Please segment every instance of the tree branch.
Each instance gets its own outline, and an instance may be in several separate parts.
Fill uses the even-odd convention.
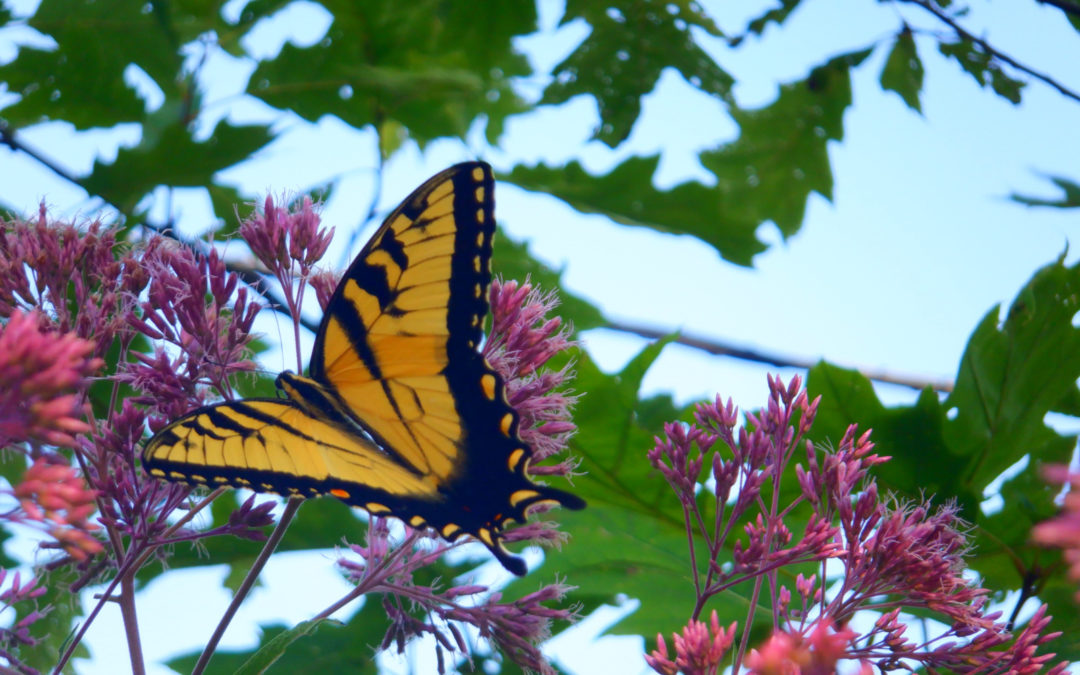
[[[912,4],[922,8],[953,29],[960,38],[970,41],[980,46],[987,54],[1040,81],[1055,89],[1063,95],[1080,103],[1080,95],[1060,83],[1051,77],[1019,62],[1006,54],[996,49],[985,40],[974,35],[966,30],[947,14],[932,4],[931,0],[898,0],[896,1]],[[1040,0],[1052,2],[1054,0]]]
[[[0,121],[0,144],[6,145],[14,151],[24,153],[47,168],[61,178],[78,186],[83,187],[80,179],[74,174],[16,138],[16,132],[6,122]],[[109,204],[116,209],[115,205]],[[107,203],[108,201],[102,198]]]
[[[739,347],[713,340],[708,338],[681,333],[676,335],[674,342],[714,355],[723,356],[780,367],[788,367],[810,369],[818,363],[819,359],[805,359]],[[840,365],[854,370],[871,380],[904,386],[919,390],[929,387],[941,392],[952,392],[953,382],[891,373],[886,371],[852,367]],[[604,328],[652,339],[658,339],[669,336],[670,332],[651,327],[627,323],[610,321]]]

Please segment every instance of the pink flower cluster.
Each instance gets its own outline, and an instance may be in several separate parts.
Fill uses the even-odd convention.
[[[104,547],[91,533],[101,528],[89,520],[97,508],[95,503],[96,491],[87,488],[85,481],[72,467],[40,458],[26,472],[21,483],[14,487],[13,493],[20,503],[24,515],[22,521],[32,521],[44,524],[48,533],[69,556],[80,562],[102,551]]]
[[[736,673],[811,675],[836,672],[837,664],[846,660],[862,673],[920,665],[929,671],[1014,674],[1038,672],[1054,656],[1037,650],[1056,635],[1043,633],[1048,621],[1044,608],[1016,635],[985,607],[987,592],[965,578],[966,528],[953,505],[933,508],[927,503],[907,503],[880,497],[870,469],[889,459],[875,454],[868,435],[850,426],[835,450],[822,449],[804,438],[813,424],[818,401],[809,401],[797,377],[788,385],[770,377],[770,399],[761,411],[747,415],[743,425],[730,401],[697,406],[694,425],[670,424],[647,457],[679,497],[684,510],[696,602],[689,624],[675,640],[676,654],[673,660],[662,637],[646,661],[660,674],[717,673],[724,655]],[[722,631],[714,612],[711,631],[697,620],[713,596],[738,585],[746,589],[750,607],[741,625],[772,624],[772,637],[752,650],[747,629],[732,650],[736,624]],[[942,627],[935,635],[910,638],[910,616],[934,616]],[[852,620],[857,613],[876,612],[878,620],[858,631]],[[792,568],[816,562],[827,585]],[[710,558],[699,562],[694,556],[695,540],[701,541]],[[789,521],[804,522],[798,538],[787,525]],[[729,543],[739,529],[745,536]]]
[[[84,420],[86,402],[84,392],[91,375],[101,367],[103,361],[92,356],[94,344],[71,333],[60,333],[50,328],[39,313],[14,310],[4,325],[0,326],[0,381],[6,384],[0,391],[0,448],[26,441],[71,447],[75,443],[75,434],[88,432],[92,427]]]

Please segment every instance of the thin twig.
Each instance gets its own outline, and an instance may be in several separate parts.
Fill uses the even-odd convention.
[[[232,601],[219,622],[193,670],[191,675],[201,675],[206,668],[227,627],[254,584],[264,566],[284,535],[303,499],[296,497],[292,497],[287,502],[278,524],[255,560],[237,591]]]
[[[1043,82],[1063,95],[1080,103],[1080,95],[1060,83],[1051,77],[1019,62],[1006,54],[996,49],[985,40],[974,35],[959,25],[954,19],[927,0],[899,0],[897,1],[913,4],[924,9],[952,28],[958,36],[979,45],[987,54]]]
[[[676,343],[697,349],[713,355],[728,356],[743,360],[771,365],[779,367],[809,369],[816,365],[821,359],[808,359],[784,355],[735,346],[708,338],[679,332],[674,339]],[[904,386],[919,390],[929,387],[939,392],[952,392],[953,382],[898,374],[880,370],[849,367],[871,380]],[[651,327],[621,322],[610,322],[603,327],[616,331],[633,334],[650,339],[658,339],[669,336],[671,332]]]

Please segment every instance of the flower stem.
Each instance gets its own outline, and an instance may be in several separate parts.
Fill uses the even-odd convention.
[[[193,670],[191,675],[201,675],[206,668],[229,623],[235,615],[272,553],[280,541],[304,498],[294,497],[289,499],[274,531],[270,536],[237,591],[232,601],[219,622]]]

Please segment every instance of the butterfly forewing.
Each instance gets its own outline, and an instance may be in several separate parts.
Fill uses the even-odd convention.
[[[466,432],[457,401],[461,383],[475,387],[486,370],[476,351],[487,306],[492,240],[494,229],[492,176],[486,164],[456,166],[433,178],[403,202],[372,237],[345,274],[324,316],[310,366],[311,376],[335,390],[370,434],[416,472],[448,478],[457,470]],[[464,382],[454,381],[460,373]]]

